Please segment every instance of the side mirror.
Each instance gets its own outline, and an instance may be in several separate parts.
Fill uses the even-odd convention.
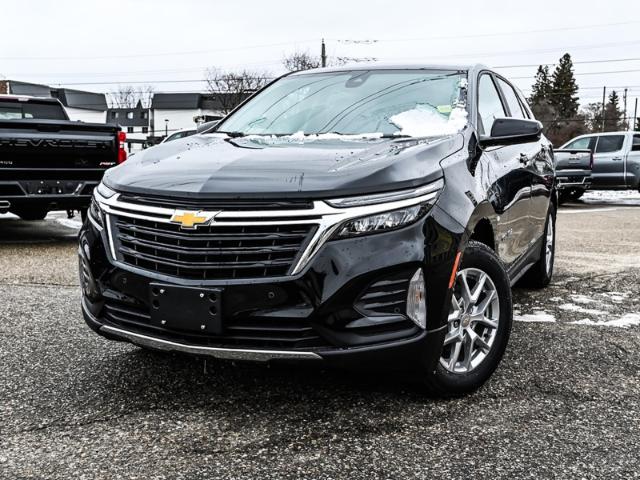
[[[535,120],[512,118],[500,118],[495,120],[492,127],[490,136],[480,136],[479,143],[481,147],[513,145],[514,144],[532,142],[539,140],[542,134],[542,124]]]

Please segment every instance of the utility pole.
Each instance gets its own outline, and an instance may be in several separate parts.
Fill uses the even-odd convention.
[[[635,104],[633,122],[634,122],[633,125],[634,126],[633,130],[636,131],[636,128],[640,127],[640,125],[636,126],[638,110],[638,98],[635,99]]]
[[[326,59],[327,61],[326,53],[326,49],[324,39],[322,39],[321,46],[321,65],[322,67],[326,67]]]
[[[605,126],[605,110],[606,90],[606,86],[604,86],[603,89],[602,111],[602,124],[601,131],[604,132]]]
[[[624,111],[623,126],[625,127],[625,131],[629,129],[629,124],[627,114],[627,96],[628,88],[625,88],[624,91],[623,99],[624,107]]]

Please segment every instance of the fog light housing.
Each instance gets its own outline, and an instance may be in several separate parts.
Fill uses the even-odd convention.
[[[425,329],[427,313],[426,308],[426,291],[424,277],[422,269],[420,267],[414,274],[409,283],[407,298],[406,309],[407,316],[420,328]]]
[[[78,252],[79,260],[79,278],[81,287],[84,294],[90,299],[94,301],[100,298],[100,294],[95,280],[93,276],[85,253],[81,247]],[[88,250],[88,246],[84,242],[83,244]]]

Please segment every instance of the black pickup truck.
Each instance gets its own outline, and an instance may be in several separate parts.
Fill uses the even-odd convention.
[[[61,103],[56,99],[0,95],[0,213],[11,211],[26,220],[35,220],[44,218],[49,210],[86,210],[89,205],[93,189],[101,180],[105,170],[126,160],[126,152],[122,147],[126,136],[117,125],[89,123],[70,121]]]

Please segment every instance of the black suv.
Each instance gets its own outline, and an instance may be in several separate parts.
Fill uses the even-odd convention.
[[[556,196],[551,146],[521,95],[506,79],[482,66],[365,66],[300,71],[277,79],[234,110],[211,133],[193,136],[146,150],[120,166],[109,170],[97,190],[80,238],[80,266],[84,317],[91,328],[108,339],[129,341],[142,347],[228,359],[264,361],[323,361],[329,365],[410,373],[440,395],[462,394],[478,387],[493,373],[505,351],[512,323],[511,285],[520,279],[540,288],[549,283],[553,269]]]

